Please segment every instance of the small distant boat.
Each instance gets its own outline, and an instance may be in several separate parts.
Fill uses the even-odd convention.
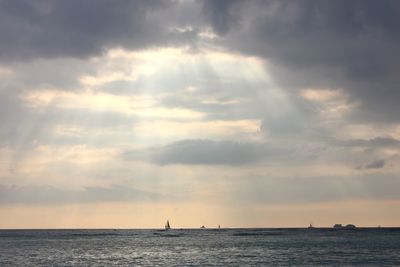
[[[333,227],[333,229],[343,229],[343,228],[342,224],[335,224]]]
[[[355,225],[351,224],[347,224],[345,227],[345,229],[356,229],[357,227]]]
[[[345,226],[344,226],[341,224],[335,224],[333,227],[333,229],[340,230],[353,230],[358,228],[356,226],[352,224],[348,224]]]
[[[308,229],[314,229],[315,228],[312,224],[311,222],[310,225],[309,224]]]
[[[168,219],[165,225],[165,230],[167,231],[171,229],[170,224]]]
[[[201,229],[205,229],[206,228],[203,224],[200,228]]]

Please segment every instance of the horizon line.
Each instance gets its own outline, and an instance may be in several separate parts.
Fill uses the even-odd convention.
[[[9,230],[164,230],[164,227],[154,228],[155,227],[147,228],[118,228],[120,227],[114,228],[101,227],[97,228],[79,228],[81,227],[73,228],[63,228],[58,228],[0,228],[0,231]],[[219,230],[223,229],[227,230],[244,229],[277,229],[275,230],[284,229],[308,229],[308,226],[302,227],[295,227],[290,227],[220,227],[222,228],[214,227],[208,227],[204,228],[196,227],[198,228],[192,227],[180,227],[170,228],[173,230]],[[357,226],[356,230],[357,229],[377,229],[381,228],[386,229],[391,229],[400,228],[400,226],[384,226],[378,225],[380,226]],[[319,227],[317,226],[313,226],[313,229],[334,229],[333,226],[323,226]]]

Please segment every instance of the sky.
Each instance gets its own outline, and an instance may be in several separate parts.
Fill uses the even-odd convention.
[[[124,1],[0,0],[0,228],[162,228],[168,218],[172,227],[282,227],[331,226],[336,223],[364,226],[400,226],[400,75],[400,2],[396,0],[304,0],[298,1],[274,0]]]

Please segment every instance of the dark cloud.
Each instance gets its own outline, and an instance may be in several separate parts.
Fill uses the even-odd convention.
[[[291,65],[295,65],[299,67],[322,66],[336,66],[346,69],[351,76],[357,76],[357,73],[364,78],[371,78],[371,75],[377,75],[385,73],[375,71],[380,69],[381,65],[371,64],[375,61],[385,67],[385,60],[389,60],[382,50],[375,50],[388,42],[397,42],[399,35],[397,28],[400,24],[398,16],[400,5],[397,1],[353,1],[308,0],[299,2],[287,1],[250,1],[239,6],[242,11],[252,12],[253,16],[248,13],[241,13],[241,19],[245,20],[246,25],[233,29],[223,36],[227,39],[244,35],[251,38],[230,45],[251,53],[256,53],[270,59]],[[220,7],[222,12],[204,12],[210,16],[212,24],[217,32],[220,27],[215,21],[225,20],[229,22],[232,18],[231,12],[225,12],[221,5],[220,1],[206,1],[204,8],[212,10]],[[234,4],[230,2],[224,8],[228,10]],[[363,43],[368,40],[376,42]],[[360,61],[351,61],[358,58]]]
[[[358,101],[362,104],[353,112],[351,119],[359,121],[398,121],[399,115],[398,103],[400,99],[398,85],[400,81],[397,71],[399,67],[400,57],[399,49],[400,3],[395,0],[371,1],[320,0],[290,1],[211,1],[194,2],[168,1],[124,1],[112,2],[104,0],[96,1],[29,1],[0,1],[0,60],[22,60],[45,57],[77,57],[84,58],[99,54],[113,47],[136,49],[158,46],[199,44],[198,33],[209,24],[221,38],[207,41],[219,45],[226,49],[259,56],[268,60],[272,76],[280,86],[287,88],[302,88],[306,87],[327,88],[343,88],[349,95],[353,101]],[[53,72],[46,80],[51,84],[53,79],[62,80],[63,76]],[[45,79],[36,74],[40,83],[46,83]],[[203,8],[198,8],[201,2]]]
[[[265,160],[276,160],[284,158],[290,158],[294,150],[293,148],[281,147],[275,146],[271,144],[262,143],[262,144],[257,143],[222,141],[199,140],[183,140],[165,146],[152,148],[145,150],[140,150],[129,151],[124,154],[125,159],[136,159],[146,160],[159,165],[177,164],[200,165],[239,165],[256,163]]]
[[[224,34],[228,32],[232,28],[239,25],[241,18],[239,13],[243,3],[239,0],[226,0],[214,1],[204,1],[203,10],[206,16],[210,18],[213,27],[215,31],[219,34]]]
[[[51,186],[10,186],[0,185],[0,204],[9,203],[23,203],[27,204],[44,203],[71,203],[94,202],[131,201],[156,201],[165,198],[161,195],[155,193],[147,192],[124,186],[114,185],[110,187],[86,187],[81,190],[63,189]]]
[[[372,161],[366,164],[362,165],[356,168],[359,169],[379,169],[383,168],[386,164],[387,163],[383,160],[376,160]]]
[[[221,43],[225,47],[265,58],[270,62],[272,75],[281,86],[296,88],[312,87],[321,88],[343,88],[355,100],[360,101],[361,105],[352,119],[366,121],[397,121],[400,117],[398,106],[400,95],[398,87],[400,80],[398,73],[400,58],[400,35],[398,29],[400,25],[400,2],[395,0],[373,1],[317,0],[295,1],[275,1],[249,1],[238,3],[221,1],[204,1],[204,14],[209,18],[214,30],[222,36]]]
[[[371,162],[365,165],[365,168],[368,169],[376,169],[383,168],[385,165],[386,164],[384,160],[378,160]]]
[[[140,1],[110,1],[104,0],[83,2],[78,0],[66,1],[59,0],[53,1],[44,0],[34,1],[18,0],[14,1],[0,1],[0,59],[7,60],[20,60],[44,57],[86,57],[98,54],[112,47],[143,48],[160,44],[167,45],[172,43],[187,42],[194,34],[189,32],[184,33],[170,32],[168,28],[175,25],[169,23],[174,21],[173,16],[167,23],[163,18],[163,14],[171,7],[175,6],[175,1],[154,1],[150,0]]]

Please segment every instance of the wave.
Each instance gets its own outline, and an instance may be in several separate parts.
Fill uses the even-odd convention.
[[[232,236],[273,236],[282,235],[285,233],[279,232],[265,232],[257,231],[254,231],[250,232],[237,232],[232,234]]]

